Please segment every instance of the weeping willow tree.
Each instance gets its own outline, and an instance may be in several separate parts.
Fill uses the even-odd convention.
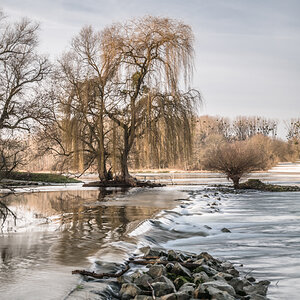
[[[194,110],[200,97],[199,92],[194,90],[184,93],[178,93],[174,96],[169,94],[154,94],[153,97],[148,97],[148,102],[147,111],[144,115],[144,121],[138,130],[137,137],[133,151],[135,158],[135,168],[155,168],[178,167],[187,168],[192,157],[192,146],[194,118]]]
[[[123,24],[116,24],[107,29],[116,45],[120,60],[118,75],[114,80],[114,101],[106,105],[106,112],[108,116],[122,131],[120,158],[121,176],[124,181],[129,181],[131,177],[128,171],[128,157],[136,138],[145,135],[149,142],[158,135],[159,125],[163,124],[165,131],[165,140],[158,143],[160,149],[153,149],[147,151],[157,151],[157,157],[169,149],[178,149],[183,141],[179,128],[185,131],[186,136],[190,136],[190,124],[187,118],[191,113],[194,103],[200,100],[199,93],[186,93],[180,92],[180,87],[183,83],[186,88],[192,77],[193,61],[193,42],[194,38],[190,26],[178,21],[167,18],[151,17],[146,17],[132,20]],[[173,151],[174,155],[179,151]]]
[[[187,25],[172,19],[153,17],[138,18],[122,24],[118,23],[106,28],[100,32],[96,32],[90,27],[85,27],[73,40],[70,51],[62,57],[59,63],[57,84],[62,91],[57,99],[62,117],[58,118],[63,126],[65,145],[72,153],[78,168],[80,161],[81,153],[85,153],[82,160],[86,160],[86,155],[97,161],[99,177],[102,182],[109,179],[107,168],[110,166],[114,174],[124,181],[128,182],[132,179],[128,170],[128,160],[131,150],[137,139],[145,138],[149,146],[148,153],[156,153],[158,164],[164,159],[171,160],[173,164],[180,159],[185,160],[190,154],[191,140],[191,118],[196,104],[201,99],[198,92],[187,88],[192,76],[193,62],[193,36],[191,28]],[[190,91],[186,92],[181,91],[182,87]],[[156,147],[150,145],[157,143]]]

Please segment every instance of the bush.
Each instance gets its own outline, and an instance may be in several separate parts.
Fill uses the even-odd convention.
[[[266,154],[261,147],[255,147],[255,143],[250,140],[246,140],[248,141],[225,142],[207,150],[204,157],[203,163],[204,167],[208,170],[218,171],[225,174],[227,178],[233,181],[234,187],[235,189],[239,187],[239,182],[242,176],[250,172],[263,169],[265,168],[267,160],[266,158]]]

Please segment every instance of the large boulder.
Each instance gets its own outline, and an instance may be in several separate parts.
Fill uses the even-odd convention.
[[[180,287],[179,292],[184,292],[184,293],[189,295],[192,296],[195,288],[196,288],[196,285],[193,283],[185,283],[184,285]]]
[[[207,274],[203,271],[202,272],[193,274],[194,279],[194,283],[197,285],[201,283],[207,282],[211,280]]]
[[[141,289],[139,287],[132,283],[123,283],[120,292],[121,299],[123,300],[127,300],[132,299],[136,296],[141,293]]]
[[[173,283],[171,284],[164,282],[155,282],[151,284],[151,285],[154,291],[155,296],[159,297],[162,296],[172,293],[176,292],[175,288],[174,287]]]
[[[166,276],[167,274],[167,272],[165,266],[161,265],[155,265],[151,266],[147,272],[148,275],[155,279],[156,278],[162,276]]]
[[[180,276],[180,275],[183,276],[188,277],[192,277],[191,271],[185,267],[180,264],[180,263],[176,262],[174,265],[173,269],[172,267],[172,273],[173,273]]]
[[[220,290],[211,286],[210,285],[207,289],[208,292],[211,297],[212,300],[235,300],[235,297],[234,297],[227,292],[225,291]]]
[[[225,291],[229,294],[233,296],[236,294],[234,289],[231,285],[226,282],[222,281],[213,281],[209,282],[203,283],[203,287],[206,288],[212,287],[219,290],[224,291]]]
[[[163,276],[163,275],[159,277],[154,279],[153,282],[153,283],[160,282],[166,283],[173,288],[174,291],[176,291],[175,287],[173,283],[170,279],[165,276]]]
[[[149,289],[149,283],[152,283],[153,281],[152,277],[147,274],[141,274],[140,276],[134,279],[134,284],[135,284],[139,287],[145,289]]]
[[[244,289],[245,292],[250,295],[252,294],[256,294],[264,296],[267,294],[268,286],[271,283],[268,281],[261,281],[256,284],[245,286]]]

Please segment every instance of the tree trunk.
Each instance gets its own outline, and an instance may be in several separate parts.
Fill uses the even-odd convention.
[[[105,154],[100,152],[98,155],[97,159],[98,167],[98,175],[101,182],[103,182],[107,181],[107,173],[105,159]]]
[[[128,169],[128,152],[124,149],[123,153],[121,155],[121,176],[123,181],[128,182],[130,178],[130,175]]]
[[[240,178],[239,176],[232,176],[229,178],[233,181],[234,189],[238,189],[239,188],[239,184]]]
[[[103,121],[104,113],[104,102],[102,98],[101,97],[100,105],[100,109],[98,130],[99,134],[98,145],[98,151],[99,151],[97,156],[98,166],[98,174],[100,181],[104,182],[108,180],[108,176],[106,168],[105,148],[104,141],[104,119]]]
[[[128,129],[124,129],[124,147],[121,156],[121,176],[123,181],[128,182],[130,181],[131,177],[128,170],[128,158],[131,146],[130,145],[129,140],[129,136]]]
[[[122,179],[126,182],[128,181],[130,177],[128,169],[128,164],[129,146],[129,137],[128,133],[126,129],[124,129],[124,146],[123,151],[121,155],[121,175]]]

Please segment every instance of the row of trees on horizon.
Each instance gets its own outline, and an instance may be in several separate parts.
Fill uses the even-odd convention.
[[[241,117],[231,120],[223,117],[199,116],[199,109],[202,101],[199,91],[190,87],[193,69],[194,39],[191,27],[176,20],[150,16],[112,25],[100,31],[95,30],[89,26],[82,29],[73,39],[68,50],[55,63],[51,63],[47,58],[37,53],[38,39],[38,24],[26,19],[11,24],[0,11],[0,173],[5,174],[18,169],[34,171],[45,170],[83,172],[90,170],[98,172],[100,180],[105,181],[114,178],[125,181],[132,180],[128,169],[177,168],[189,170],[204,169],[207,165],[207,158],[218,145],[232,144],[249,140],[263,151],[264,163],[259,166],[265,169],[281,160],[294,160],[299,158],[300,120],[291,120],[287,126],[287,142],[277,138],[277,121],[259,117]]]

